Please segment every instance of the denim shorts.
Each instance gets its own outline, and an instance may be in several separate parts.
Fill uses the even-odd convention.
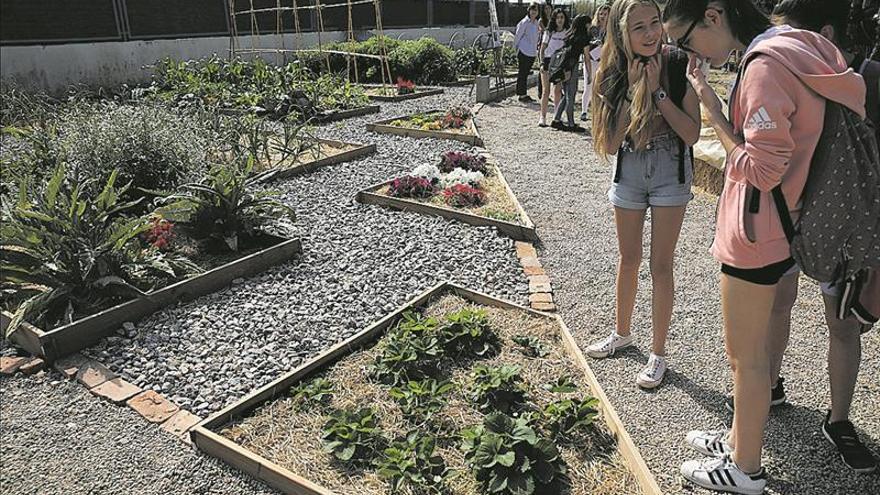
[[[684,159],[684,183],[679,182],[679,160],[680,146],[678,138],[673,132],[654,137],[643,151],[634,151],[626,141],[618,152],[618,163],[614,174],[619,170],[618,180],[612,184],[608,192],[608,198],[614,206],[627,209],[646,209],[650,206],[665,207],[685,206],[693,197],[691,186],[693,179],[693,168],[688,147],[683,147]]]

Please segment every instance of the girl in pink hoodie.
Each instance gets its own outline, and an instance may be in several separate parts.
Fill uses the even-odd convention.
[[[689,432],[687,442],[698,451],[717,459],[684,462],[681,469],[684,478],[707,489],[748,494],[761,494],[766,486],[766,475],[761,465],[763,433],[769,409],[771,390],[768,348],[768,328],[779,279],[795,264],[769,191],[780,184],[791,216],[797,218],[811,159],[822,130],[826,99],[833,100],[864,116],[865,87],[860,76],[847,69],[847,64],[833,44],[817,34],[782,26],[771,28],[766,15],[749,0],[669,0],[663,19],[667,34],[692,55],[688,77],[709,114],[709,119],[728,155],[723,190],[718,204],[715,239],[710,252],[722,264],[721,295],[726,349],[733,372],[735,412],[731,432]],[[739,75],[731,95],[728,121],[717,96],[699,67],[702,60],[720,68],[734,49],[744,51],[745,72]]]

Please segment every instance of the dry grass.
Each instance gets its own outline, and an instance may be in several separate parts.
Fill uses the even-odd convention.
[[[507,221],[518,224],[524,224],[515,203],[501,179],[499,170],[495,165],[490,165],[492,172],[483,182],[481,188],[486,194],[486,204],[482,206],[473,208],[457,208],[446,204],[443,194],[438,194],[426,200],[411,198],[406,199],[436,206],[444,207],[473,214]],[[375,192],[388,196],[389,186],[383,186]]]
[[[252,412],[250,416],[223,429],[220,433],[250,450],[340,495],[376,495],[389,493],[388,486],[369,469],[363,471],[342,466],[322,451],[321,430],[325,419],[323,410],[299,410],[290,398],[280,398]],[[378,344],[345,357],[325,372],[324,376],[336,384],[330,408],[373,406],[378,411],[379,427],[389,435],[402,435],[416,428],[433,430],[438,436],[438,452],[453,471],[447,480],[448,495],[473,495],[481,491],[466,465],[454,433],[482,422],[483,414],[478,411],[462,387],[470,382],[470,367],[448,362],[441,366],[442,375],[459,386],[448,395],[449,401],[432,425],[413,425],[403,418],[396,403],[389,396],[386,388],[369,380],[366,368],[382,350],[381,340]],[[560,397],[542,389],[541,385],[567,375],[580,387],[575,396],[589,395],[589,389],[582,372],[567,354],[561,341],[555,320],[535,316],[519,310],[483,307],[487,311],[490,326],[502,341],[502,347],[498,355],[480,362],[488,365],[513,364],[521,367],[521,373],[530,391],[530,399],[539,408]],[[569,469],[569,483],[563,493],[570,495],[604,494],[615,495],[639,493],[635,480],[614,447],[614,442],[599,422],[595,430],[571,439],[559,449]],[[542,358],[530,358],[523,355],[510,338],[518,335],[533,335],[542,340],[550,354]],[[446,295],[431,303],[425,311],[427,315],[439,316],[473,305],[458,296]]]
[[[270,160],[259,160],[254,167],[255,171],[259,173],[271,169],[286,169],[305,165],[338,155],[357,148],[356,145],[346,143],[338,144],[322,140],[318,140],[316,143],[309,146],[294,156],[293,155],[285,157],[281,152],[270,152]],[[279,146],[282,144],[280,139],[271,137],[270,141],[272,145]]]

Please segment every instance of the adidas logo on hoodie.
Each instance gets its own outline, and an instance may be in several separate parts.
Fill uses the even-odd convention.
[[[777,128],[777,123],[771,119],[766,109],[762,106],[756,111],[753,114],[748,120],[746,127],[747,129],[762,130],[769,130]]]

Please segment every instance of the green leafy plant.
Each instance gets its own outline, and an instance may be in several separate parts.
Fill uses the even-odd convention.
[[[388,393],[398,402],[405,417],[421,422],[429,421],[446,403],[446,395],[456,386],[452,383],[447,381],[438,381],[434,379],[426,379],[419,381],[408,381],[404,387],[392,387]]]
[[[451,354],[481,357],[485,357],[498,351],[499,345],[498,338],[490,329],[486,310],[465,308],[464,309],[445,315],[443,324],[440,328],[441,337],[445,347]]]
[[[93,197],[82,193],[90,185],[76,183],[69,185],[65,182],[66,168],[62,165],[57,167],[48,183],[38,188],[31,187],[28,182],[21,182],[16,203],[3,205],[0,224],[0,289],[5,307],[16,312],[7,330],[8,337],[24,320],[47,329],[102,310],[129,299],[146,296],[145,292],[165,281],[177,279],[186,274],[201,270],[186,258],[165,254],[156,248],[142,249],[139,236],[150,228],[150,221],[144,217],[126,218],[125,214],[137,205],[138,201],[122,201],[128,186],[116,187],[117,172],[111,173],[100,193]]]
[[[374,458],[376,453],[381,450],[383,442],[381,431],[377,425],[376,411],[372,408],[368,407],[359,409],[346,409],[334,411],[322,429],[323,451],[331,454],[338,460],[355,464],[367,462]]]
[[[548,391],[554,393],[571,393],[577,391],[577,386],[569,376],[561,376],[554,382],[546,383],[541,387]]]
[[[578,399],[564,399],[548,404],[543,410],[544,420],[552,438],[556,439],[568,435],[593,424],[598,416],[598,399],[591,397],[582,400]]]
[[[374,463],[379,477],[385,480],[390,484],[392,493],[398,493],[401,489],[408,487],[414,490],[428,490],[436,488],[442,485],[449,470],[441,456],[435,454],[436,438],[421,431],[413,431],[408,434],[405,439],[396,441],[386,448]]]
[[[527,415],[514,419],[504,414],[496,413],[488,416],[482,425],[462,432],[462,446],[467,461],[486,493],[495,494],[525,495],[549,493],[558,493],[558,483],[567,472],[567,468],[560,456],[557,447],[551,440],[541,437],[531,416]]]
[[[322,377],[318,377],[306,382],[302,382],[291,389],[291,396],[296,403],[302,406],[328,405],[333,395],[333,383],[327,379]]]
[[[163,215],[185,229],[190,236],[208,246],[225,245],[230,251],[239,251],[239,240],[244,236],[255,237],[269,226],[278,227],[277,222],[283,219],[291,222],[296,219],[293,209],[275,199],[276,192],[256,190],[252,187],[255,181],[251,176],[254,165],[253,157],[217,165],[212,168],[207,177],[198,183],[183,184],[177,192],[164,198],[165,206],[160,209]]]
[[[521,352],[528,357],[544,357],[549,354],[549,350],[546,348],[541,340],[534,336],[527,336],[519,335],[512,338],[513,342],[521,346]]]
[[[436,373],[437,367],[440,359],[443,355],[442,343],[434,333],[408,333],[398,332],[390,335],[386,340],[383,351],[375,360],[371,369],[372,375],[381,382],[387,384],[399,384],[414,380],[419,380]]]
[[[313,133],[310,126],[305,123],[299,123],[290,119],[285,119],[280,122],[272,122],[247,114],[236,119],[230,138],[232,156],[247,159],[252,158],[255,163],[255,172],[270,171],[277,167],[288,167],[297,163],[303,158],[310,159],[317,159],[320,154],[320,143]]]
[[[493,410],[511,414],[526,403],[527,397],[527,390],[520,375],[521,367],[512,365],[503,365],[496,367],[489,367],[482,365],[476,365],[472,372],[472,383],[470,389],[473,399],[481,410]]]

